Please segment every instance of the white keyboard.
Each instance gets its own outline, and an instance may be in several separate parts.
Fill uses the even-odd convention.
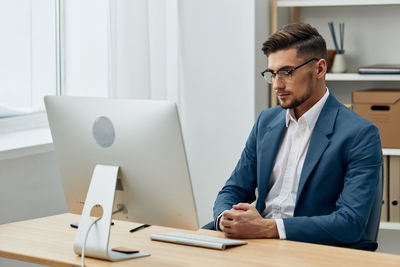
[[[248,243],[246,241],[236,240],[224,238],[219,238],[207,236],[178,232],[171,232],[169,233],[151,234],[150,237],[153,240],[168,242],[186,245],[203,247],[223,250],[228,247],[235,246],[244,245]]]

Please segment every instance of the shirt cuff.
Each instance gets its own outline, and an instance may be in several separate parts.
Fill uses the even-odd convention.
[[[222,215],[222,212],[217,218],[215,222],[215,228],[217,231],[221,231],[221,229],[219,227],[219,221]]]
[[[280,240],[281,239],[286,239],[286,233],[283,221],[283,219],[275,219],[277,228],[278,230]]]

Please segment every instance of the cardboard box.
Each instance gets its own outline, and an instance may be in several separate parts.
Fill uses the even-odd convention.
[[[376,125],[379,129],[382,141],[382,148],[400,148],[400,89],[372,89],[353,92],[353,111],[369,120]]]

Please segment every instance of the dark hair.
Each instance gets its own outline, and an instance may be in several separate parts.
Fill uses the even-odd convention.
[[[323,58],[327,61],[327,52],[326,43],[324,39],[318,32],[315,28],[308,24],[302,23],[293,23],[287,25],[278,31],[271,35],[268,39],[263,45],[262,51],[268,56],[272,53],[281,50],[292,48],[297,48],[297,56],[304,57],[310,57]]]

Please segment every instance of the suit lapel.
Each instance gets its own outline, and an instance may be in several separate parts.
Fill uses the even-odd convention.
[[[324,152],[329,145],[330,142],[329,135],[331,135],[333,131],[334,124],[336,120],[339,104],[339,102],[330,94],[326,102],[324,107],[321,112],[316,124],[312,135],[300,178],[299,185],[297,193],[296,202],[296,206],[299,199],[307,181],[309,178],[312,172],[318,163]]]
[[[286,128],[285,122],[285,118],[286,110],[282,110],[274,119],[269,125],[266,130],[259,147],[261,152],[260,151],[259,157],[257,174],[258,194],[258,200],[256,206],[257,209],[261,214],[264,208],[266,194],[267,190],[270,176],[281,141]]]

